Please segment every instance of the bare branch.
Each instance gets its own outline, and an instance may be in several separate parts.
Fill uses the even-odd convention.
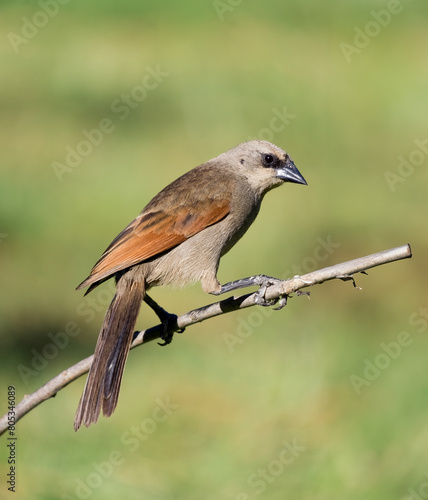
[[[353,275],[371,268],[391,262],[412,257],[411,246],[407,244],[399,247],[335,265],[300,276],[296,276],[286,281],[282,281],[267,288],[265,295],[266,300],[274,300],[294,293],[303,288],[309,287],[333,279],[352,279]],[[25,396],[15,407],[15,421],[17,421],[45,400],[55,396],[59,391],[78,378],[88,372],[94,356],[90,356],[62,372],[33,393]],[[216,316],[256,305],[256,292],[236,297],[230,297],[226,299],[191,311],[177,318],[177,330],[181,329]],[[162,330],[161,324],[137,333],[130,349],[159,338]],[[8,414],[0,418],[0,436],[8,429]]]

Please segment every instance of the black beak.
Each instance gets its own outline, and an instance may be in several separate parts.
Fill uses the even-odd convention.
[[[282,179],[286,182],[299,183],[297,184],[307,185],[306,181],[295,165],[293,161],[288,157],[287,160],[283,163],[281,167],[277,168],[276,174],[278,178]]]

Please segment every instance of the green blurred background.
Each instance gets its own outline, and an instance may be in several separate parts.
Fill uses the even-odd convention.
[[[428,421],[426,252],[428,245],[426,216],[428,147],[427,110],[428,69],[426,58],[428,3],[404,1],[258,2],[254,0],[200,2],[74,1],[3,2],[0,11],[0,161],[1,381],[0,408],[6,409],[7,385],[15,385],[19,400],[67,367],[92,353],[113,286],[107,283],[85,298],[73,289],[84,278],[107,245],[162,187],[190,168],[251,137],[265,138],[288,150],[310,186],[288,185],[269,194],[257,220],[243,240],[222,261],[218,278],[223,282],[257,273],[290,276],[411,242],[414,259],[383,266],[357,278],[358,291],[350,283],[330,282],[313,289],[310,298],[296,296],[282,312],[252,308],[191,327],[164,350],[153,343],[130,353],[118,408],[113,417],[75,434],[72,423],[85,378],[79,379],[19,422],[17,497],[25,499],[115,498],[186,499],[384,499],[427,498]],[[178,291],[156,289],[152,297],[177,314],[214,301],[197,286]],[[74,166],[66,165],[67,148],[86,150],[80,142],[106,118],[111,130]],[[2,496],[6,494],[7,448],[3,437],[0,454]],[[141,329],[155,324],[154,314],[144,306],[138,324]]]

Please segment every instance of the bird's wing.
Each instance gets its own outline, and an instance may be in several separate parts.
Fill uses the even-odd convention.
[[[93,268],[90,274],[77,288],[78,289],[91,285],[87,293],[101,282],[110,277],[117,272],[156,256],[173,248],[192,236],[226,217],[230,211],[229,200],[223,196],[208,200],[199,198],[169,211],[158,207],[149,208],[151,204],[116,237]]]

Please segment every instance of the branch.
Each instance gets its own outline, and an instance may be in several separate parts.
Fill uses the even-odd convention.
[[[353,275],[374,267],[406,258],[411,258],[412,254],[410,244],[402,246],[363,257],[319,270],[300,276],[295,276],[288,280],[277,283],[268,287],[265,294],[266,300],[272,300],[287,296],[301,289],[325,282],[333,279],[352,280],[356,287]],[[15,422],[21,418],[41,403],[50,398],[55,396],[59,391],[78,378],[88,372],[94,356],[90,356],[62,372],[33,393],[25,396],[15,407]],[[219,315],[256,305],[256,292],[236,297],[230,297],[226,299],[191,311],[177,318],[177,330],[181,329]],[[159,338],[162,331],[162,326],[158,325],[137,333],[131,345],[131,349]],[[0,418],[0,436],[8,429],[8,414]]]

